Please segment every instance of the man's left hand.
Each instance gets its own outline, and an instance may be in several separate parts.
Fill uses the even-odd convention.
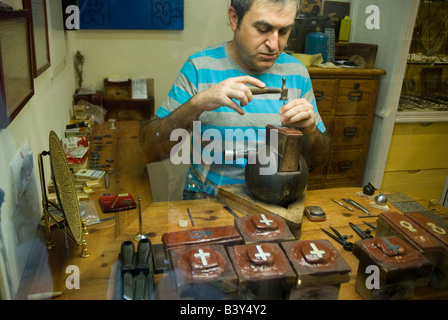
[[[283,125],[296,128],[300,130],[304,133],[307,133],[315,128],[315,119],[313,107],[306,99],[297,99],[290,101],[282,107],[279,111],[281,121]]]

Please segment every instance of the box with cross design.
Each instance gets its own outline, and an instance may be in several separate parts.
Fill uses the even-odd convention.
[[[355,288],[363,299],[372,300],[392,300],[412,298],[417,280],[422,278],[429,274],[433,268],[430,261],[425,258],[419,251],[397,236],[388,236],[386,237],[379,237],[361,240],[355,243],[353,249],[353,254],[358,258],[359,262]]]
[[[277,243],[256,243],[233,246],[227,248],[228,253],[238,277],[238,294],[245,299],[260,300],[275,300],[282,299],[285,291],[287,292],[295,286],[296,279],[296,275],[283,251]]]
[[[243,238],[246,244],[261,242],[271,242],[290,241],[295,239],[283,218],[274,214],[261,214],[257,215],[249,215],[235,219],[234,225]]]
[[[414,212],[405,213],[405,216],[413,220],[413,221],[424,229],[439,241],[443,250],[440,259],[439,259],[431,278],[431,282],[430,283],[432,287],[440,289],[444,288],[448,288],[448,225],[442,220],[431,213]]]
[[[169,252],[170,264],[172,268],[170,275],[178,297],[202,300],[207,300],[211,299],[218,300],[225,296],[231,297],[237,290],[237,277],[225,249],[223,245],[208,245],[204,246],[186,246],[170,250]]]
[[[299,241],[292,241],[282,242],[281,244],[297,275],[297,279],[295,287],[289,294],[287,298],[291,300],[337,300],[341,284],[349,281],[351,274],[351,268],[332,244],[327,240],[301,240]]]
[[[382,212],[378,218],[376,233],[376,237],[391,236],[396,236],[404,240],[417,250],[431,262],[434,268],[438,264],[444,250],[440,241],[439,241],[416,222],[407,216],[396,212]],[[433,273],[433,269],[429,274],[418,280],[416,284],[417,287],[429,285]]]

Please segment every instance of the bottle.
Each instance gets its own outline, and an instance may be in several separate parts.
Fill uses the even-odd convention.
[[[327,62],[327,58],[328,42],[329,37],[326,33],[321,32],[319,27],[317,27],[315,32],[310,33],[306,36],[305,41],[305,53],[308,54],[316,54],[320,53],[322,55],[323,63]]]
[[[351,21],[348,15],[342,20],[341,20],[339,36],[339,42],[349,42],[350,33],[351,25]]]

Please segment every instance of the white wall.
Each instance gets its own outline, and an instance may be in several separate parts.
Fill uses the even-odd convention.
[[[72,52],[80,51],[85,56],[84,73],[84,86],[103,90],[103,78],[110,76],[121,76],[155,78],[155,103],[156,109],[166,96],[178,72],[189,55],[213,44],[231,39],[232,33],[227,22],[227,1],[219,0],[185,0],[184,5],[184,30],[176,31],[166,30],[79,30],[68,33],[73,39]]]
[[[34,80],[35,94],[14,120],[6,129],[0,130],[0,187],[5,193],[5,201],[1,207],[0,225],[2,237],[0,241],[0,266],[1,280],[0,287],[4,288],[5,298],[14,298],[16,292],[19,285],[30,247],[34,238],[34,232],[19,236],[20,226],[20,221],[29,217],[18,217],[14,197],[14,190],[11,177],[10,164],[16,152],[26,140],[28,142],[34,157],[34,173],[31,187],[40,195],[40,191],[37,155],[41,152],[48,149],[48,138],[50,130],[54,130],[61,138],[65,126],[69,121],[73,95],[75,88],[75,81],[71,51],[66,44],[62,25],[55,20],[55,16],[50,13],[60,10],[60,5],[53,8],[57,1],[49,0],[46,5],[49,12],[49,29],[50,51],[52,66]],[[9,0],[8,4],[17,9],[22,8],[21,0]],[[41,212],[41,202],[29,204]],[[45,164],[46,172],[50,172],[48,160]],[[36,227],[29,230],[36,230]]]
[[[370,182],[377,188],[381,187],[384,172],[397,110],[405,68],[414,26],[420,0],[358,0],[352,3],[352,23],[351,42],[379,44],[375,67],[384,69],[387,74],[381,78],[367,161],[363,181],[363,185]],[[370,14],[366,14],[366,8],[371,5],[375,5],[379,8],[380,18],[379,29],[367,29],[365,21]]]

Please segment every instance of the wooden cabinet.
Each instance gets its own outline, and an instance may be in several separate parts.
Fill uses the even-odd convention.
[[[119,82],[112,82],[107,79],[104,79],[105,97],[103,103],[104,108],[107,110],[106,119],[127,120],[142,120],[149,119],[154,113],[154,79],[146,79],[146,98],[140,98],[138,99],[132,98],[132,81],[130,80]]]
[[[441,195],[448,172],[448,127],[448,123],[427,123],[425,124],[413,123],[407,124],[395,124],[391,142],[382,185],[382,189],[406,193],[406,194],[428,200],[434,199],[439,200]]]
[[[385,74],[384,70],[372,68],[352,69],[343,68],[333,69],[314,67],[308,67],[311,78],[318,108],[327,130],[332,135],[332,147],[329,162],[325,167],[315,168],[310,168],[310,174],[308,184],[308,189],[317,189],[339,187],[357,187],[361,186],[369,143],[380,77]]]

